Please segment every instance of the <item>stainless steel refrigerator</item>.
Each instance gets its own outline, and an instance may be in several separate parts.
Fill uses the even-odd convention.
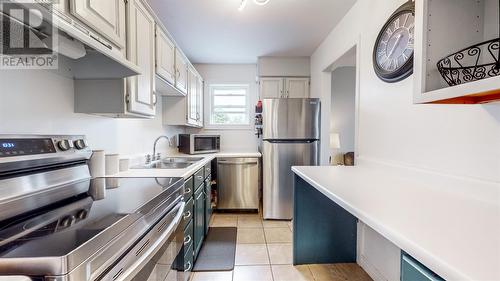
[[[320,99],[263,99],[263,140],[261,146],[263,157],[263,215],[265,219],[291,220],[293,216],[293,174],[291,170],[291,166],[319,166],[320,136]]]

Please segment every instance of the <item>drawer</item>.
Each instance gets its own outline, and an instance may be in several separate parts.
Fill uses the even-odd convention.
[[[187,201],[190,197],[192,197],[194,190],[194,181],[193,177],[189,177],[189,178],[185,180],[185,185],[184,190],[185,190],[184,194]]]
[[[193,241],[194,241],[193,237],[194,233],[194,224],[192,219],[187,226],[184,231],[184,248],[187,249],[191,248],[192,250]],[[187,254],[187,253],[188,252],[184,253]]]
[[[445,281],[443,279],[430,270],[407,254],[403,253],[401,263],[401,281]]]
[[[207,163],[204,167],[204,176],[205,178],[209,178],[211,175],[211,162]]]
[[[199,169],[194,175],[194,190],[197,190],[200,185],[204,183],[204,168]]]
[[[191,220],[192,222],[194,212],[193,208],[194,206],[194,202],[193,198],[189,198],[188,202],[186,203],[184,212],[183,217],[183,222],[186,229],[187,227]]]

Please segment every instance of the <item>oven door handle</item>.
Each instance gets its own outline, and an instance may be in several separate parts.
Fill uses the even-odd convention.
[[[127,256],[136,255],[141,255],[136,261],[129,265],[118,262],[115,267],[110,270],[101,280],[126,281],[133,279],[136,274],[141,271],[148,262],[164,245],[169,239],[171,235],[175,233],[176,229],[180,226],[185,208],[185,202],[180,202],[170,213],[165,216],[172,216],[171,212],[176,211],[175,216],[169,225],[164,225],[161,221],[154,226],[149,232],[162,232],[154,241],[150,241],[147,236],[140,240],[137,245],[143,245],[137,250],[133,249],[127,253],[123,259],[127,259]],[[148,244],[152,245],[146,250],[143,248],[147,248]]]

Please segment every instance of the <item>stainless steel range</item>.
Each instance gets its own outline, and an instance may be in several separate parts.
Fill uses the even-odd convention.
[[[183,195],[184,191],[183,178],[119,178],[119,188],[106,189],[104,180],[99,178],[92,179],[89,173],[88,162],[91,152],[83,136],[46,136],[0,135],[0,276],[18,276],[29,280],[43,281],[135,280],[139,281],[180,280],[182,274],[177,272],[175,259],[183,246],[183,234],[182,215],[184,208]]]

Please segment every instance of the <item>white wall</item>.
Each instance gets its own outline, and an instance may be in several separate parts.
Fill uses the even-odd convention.
[[[312,86],[312,96],[322,98],[322,161],[325,165],[328,160],[328,134],[330,126],[331,73],[325,71],[339,58],[357,44],[357,59],[359,82],[359,91],[357,125],[357,147],[358,159],[376,161],[425,169],[438,174],[466,177],[489,181],[500,182],[500,105],[416,105],[412,104],[413,86],[413,76],[397,84],[387,84],[378,79],[373,71],[372,56],[373,46],[379,31],[389,16],[407,0],[358,0],[342,21],[332,31],[314,53],[311,58]],[[367,251],[368,260],[393,260],[395,253],[390,251],[376,250],[376,256]],[[381,273],[382,279],[388,280],[398,274],[385,265],[373,265]],[[365,247],[376,249],[369,245],[380,244],[381,249],[388,249],[392,247],[389,242],[384,243],[382,239],[374,239],[369,237],[364,240]]]
[[[255,113],[254,108],[258,98],[258,86],[256,82],[257,72],[257,66],[254,64],[196,64],[195,67],[205,81],[204,98],[207,101],[209,97],[208,85],[213,84],[235,83],[250,84],[250,100],[251,110],[250,123],[253,124]],[[252,124],[246,129],[231,130],[203,129],[188,129],[189,132],[198,133],[217,134],[221,134],[221,151],[243,151],[254,152],[258,150],[257,146],[258,140],[254,133],[254,128]],[[206,101],[204,110],[205,114],[204,119],[209,120],[208,112],[209,102]]]
[[[167,127],[162,125],[161,116],[161,106],[157,109],[158,115],[154,120],[116,119],[74,113],[73,80],[58,75],[49,71],[20,71],[2,70],[0,74],[0,134],[13,133],[38,134],[82,134],[87,135],[90,146],[94,149],[104,149],[108,152],[113,152],[128,155],[151,153],[154,139],[163,134],[173,136],[185,130],[179,127]],[[166,141],[158,145],[161,152],[172,152],[176,149],[167,149]]]
[[[310,57],[258,57],[258,76],[266,76],[299,77],[310,77]]]
[[[344,153],[355,151],[355,113],[356,67],[342,67],[335,69],[332,73],[331,109],[330,122],[330,133],[338,133],[340,136],[340,141],[341,147],[335,152]]]

